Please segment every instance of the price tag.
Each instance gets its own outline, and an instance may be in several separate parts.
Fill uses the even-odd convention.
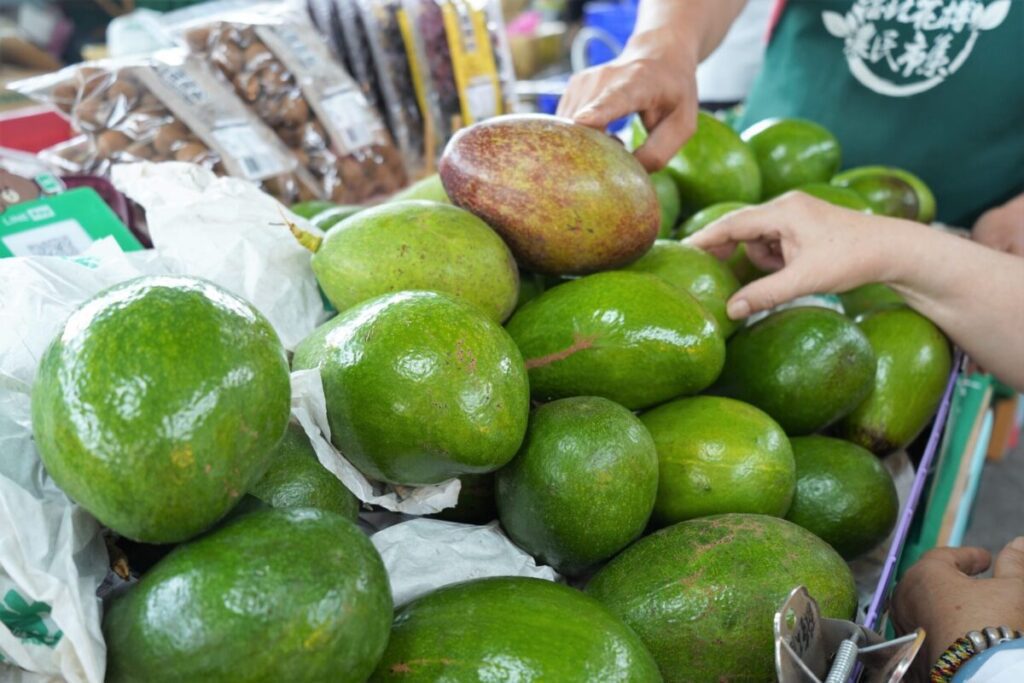
[[[252,127],[244,123],[221,126],[212,132],[214,139],[223,149],[227,156],[238,161],[246,178],[252,180],[258,180],[283,174],[288,170],[282,163],[281,159],[272,146],[259,135]]]
[[[347,90],[325,98],[322,102],[321,106],[333,129],[341,136],[341,142],[344,147],[343,152],[350,153],[364,148],[374,143],[380,128],[380,124],[373,114],[363,94],[357,90]]]

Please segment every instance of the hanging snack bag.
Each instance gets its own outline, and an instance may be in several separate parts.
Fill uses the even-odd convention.
[[[511,110],[510,102],[515,79],[509,81],[510,54],[500,54],[508,49],[501,34],[499,6],[496,20],[489,9],[493,3],[476,0],[403,0],[402,27],[412,71],[420,77],[417,92],[423,107],[430,115],[430,123],[439,141],[434,155],[439,154],[447,140],[460,128]]]
[[[418,81],[411,69],[416,65],[407,59],[402,28],[400,24],[401,0],[337,0],[342,24],[347,33],[353,26],[357,36],[361,31],[369,47],[369,54],[361,41],[349,41],[349,49],[361,54],[371,56],[382,99],[382,110],[388,119],[395,138],[404,155],[411,175],[418,176],[433,171],[426,164],[433,161],[434,154],[424,154],[427,146],[436,147],[431,139],[432,134],[425,125],[429,118],[422,113],[421,99],[418,95]],[[355,15],[343,9],[354,4],[357,10]]]
[[[365,27],[354,0],[325,0],[331,5],[332,35],[349,73],[353,77],[374,110],[383,114],[384,121],[392,137],[396,142],[400,150],[404,155],[403,140],[400,129],[396,129],[392,116],[388,115],[384,97],[379,79],[376,73]]]
[[[219,174],[239,177],[259,183],[265,190],[287,203],[313,196],[312,178],[299,169],[292,155],[202,61],[187,58],[182,50],[164,50],[152,56],[89,62],[12,84],[11,88],[37,100],[53,104],[70,119],[74,128],[84,134],[71,145],[59,145],[50,153],[65,160],[62,166],[67,172],[105,175],[115,163],[176,160],[200,164]]]
[[[292,16],[286,23],[275,15],[233,15],[184,28],[184,37],[190,49],[215,64],[237,93],[291,150],[296,160],[316,178],[321,197],[340,203],[360,203],[395,192],[407,183],[403,161],[376,112],[372,108],[357,85],[333,58],[311,25]]]

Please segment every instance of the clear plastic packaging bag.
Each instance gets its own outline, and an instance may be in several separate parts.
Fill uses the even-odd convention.
[[[182,50],[168,50],[151,56],[90,62],[12,84],[10,88],[60,109],[83,135],[47,151],[46,157],[60,161],[60,166],[69,172],[107,175],[113,163],[178,160],[196,163],[222,175],[230,175],[254,181],[282,201],[291,202],[314,196],[311,177],[305,176],[285,147],[241,103],[202,61],[187,58]]]
[[[369,47],[382,98],[384,112],[391,124],[391,129],[404,155],[411,175],[416,176],[434,170],[425,163],[433,160],[434,154],[425,152],[436,148],[436,142],[431,139],[431,132],[425,128],[426,116],[421,110],[422,102],[417,91],[418,84],[411,70],[412,64],[407,58],[401,22],[402,10],[400,0],[338,0],[340,7],[354,2]],[[354,44],[349,49],[363,50],[362,45]],[[342,11],[341,18],[344,27],[347,15]]]
[[[406,173],[403,161],[378,115],[354,81],[331,56],[311,25],[292,15],[286,19],[259,13],[251,15],[235,15],[182,27],[186,43],[192,51],[213,63],[233,86],[237,95],[273,130],[298,161],[316,180],[320,196],[341,203],[362,203],[379,196],[391,194],[406,184]]]

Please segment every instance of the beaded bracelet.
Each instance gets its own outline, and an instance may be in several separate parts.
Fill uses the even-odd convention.
[[[970,638],[965,636],[958,639],[940,655],[939,659],[930,670],[929,679],[930,683],[949,683],[961,665],[978,652]]]

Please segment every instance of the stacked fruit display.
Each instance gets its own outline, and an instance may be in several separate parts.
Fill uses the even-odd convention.
[[[771,616],[792,588],[805,584],[828,617],[851,618],[857,601],[847,563],[886,539],[898,514],[894,483],[877,457],[908,445],[934,413],[951,363],[947,341],[934,325],[905,306],[880,307],[863,295],[859,320],[822,308],[791,308],[747,327],[725,316],[725,300],[755,273],[741,260],[728,265],[667,236],[691,233],[728,209],[798,187],[859,210],[930,212],[926,190],[906,174],[868,168],[838,175],[839,145],[821,128],[799,120],[766,124],[742,138],[704,113],[696,136],[651,180],[627,150],[600,133],[548,117],[499,117],[457,133],[442,159],[439,174],[391,203],[358,212],[321,206],[299,208],[344,216],[321,238],[300,234],[323,292],[340,313],[297,346],[290,368],[320,370],[332,444],[369,479],[407,488],[460,478],[465,496],[442,517],[478,524],[497,518],[512,541],[585,591],[535,579],[490,578],[442,588],[393,613],[386,572],[373,547],[353,522],[358,505],[343,485],[319,465],[303,430],[289,423],[288,362],[271,326],[247,303],[205,281],[161,277],[132,281],[99,294],[70,317],[41,363],[32,407],[36,441],[50,475],[79,503],[121,536],[149,543],[182,543],[106,611],[109,681],[476,681],[480,680],[631,681],[774,680]]]

